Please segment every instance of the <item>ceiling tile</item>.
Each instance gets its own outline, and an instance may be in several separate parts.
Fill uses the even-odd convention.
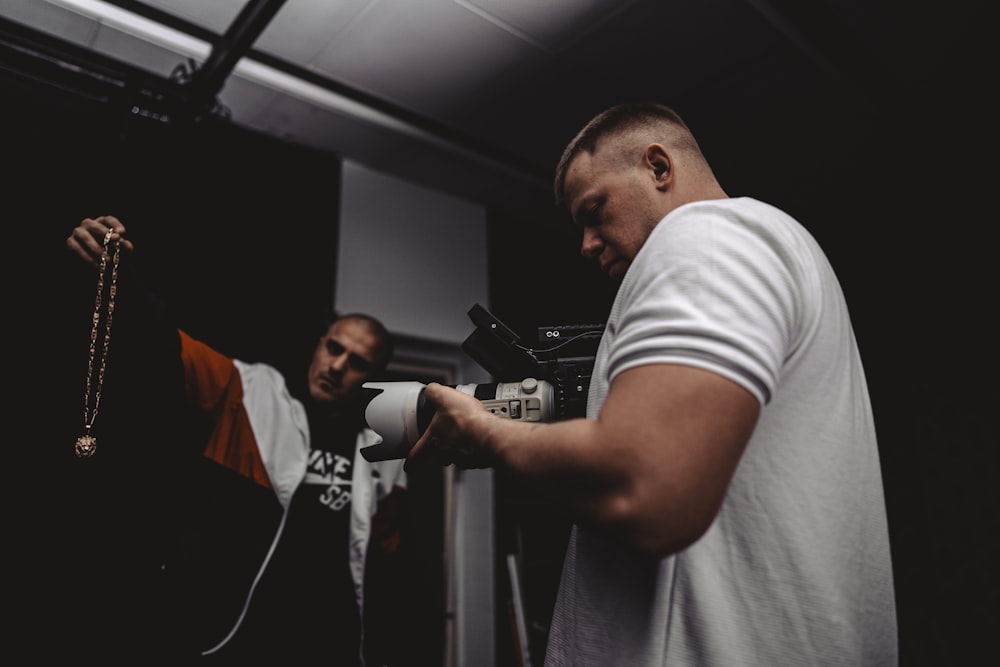
[[[13,2],[3,7],[4,15],[48,34],[163,77],[169,77],[176,67],[191,59],[203,63],[209,52],[210,44],[165,26],[105,3],[72,2],[61,0],[48,0],[42,2],[36,1]]]
[[[98,27],[98,23],[91,18],[63,7],[45,2],[3,2],[3,13],[5,17],[80,46],[89,46]]]
[[[322,51],[332,42],[337,41],[340,35],[367,6],[373,4],[373,0],[342,0],[334,3],[329,0],[287,0],[255,43],[253,48],[293,63],[304,66],[311,64]]]
[[[144,3],[164,12],[178,17],[198,26],[223,35],[249,0],[143,0]],[[288,0],[289,4],[296,0]]]
[[[321,73],[392,102],[428,113],[436,113],[483,87],[489,86],[492,78],[510,66],[541,55],[537,48],[449,0],[394,0],[374,2],[338,39],[334,40],[312,65]]]
[[[625,9],[636,0],[452,0],[457,4],[489,17],[551,51],[558,51],[589,32],[615,14]]]
[[[92,47],[96,51],[169,79],[176,68],[185,64],[190,57],[202,63],[207,56],[209,47],[206,43],[201,49],[192,50],[180,45],[149,41],[147,37],[116,27],[102,24],[96,34]]]

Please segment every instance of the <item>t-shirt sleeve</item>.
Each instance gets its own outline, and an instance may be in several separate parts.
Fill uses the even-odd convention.
[[[755,395],[762,404],[769,402],[793,338],[800,302],[796,263],[779,228],[769,228],[725,209],[704,206],[664,220],[651,234],[622,285],[620,318],[616,324],[615,343],[609,362],[609,380],[627,368],[653,363],[680,363],[710,370],[733,380]]]

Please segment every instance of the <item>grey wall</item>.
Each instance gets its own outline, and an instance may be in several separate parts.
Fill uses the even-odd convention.
[[[488,304],[486,212],[483,206],[415,185],[349,161],[343,161],[335,301],[337,310],[368,312],[380,318],[395,335],[429,341],[434,345],[406,347],[402,352],[410,363],[452,366],[452,383],[489,381],[488,375],[469,368],[458,346],[474,328],[466,313],[474,303]],[[444,478],[446,599],[445,665],[488,667],[495,662],[493,475],[489,470],[451,471]]]
[[[343,162],[339,247],[336,282],[335,305],[341,311],[365,311],[379,317],[393,333],[447,343],[461,343],[473,328],[466,313],[476,302],[486,304],[488,297],[486,212],[483,206],[418,186],[349,161]]]

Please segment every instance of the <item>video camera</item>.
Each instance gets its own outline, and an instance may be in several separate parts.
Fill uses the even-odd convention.
[[[597,347],[604,329],[603,324],[540,327],[537,341],[545,347],[533,348],[524,344],[515,332],[477,303],[467,312],[476,328],[462,344],[462,350],[498,381],[484,384],[453,385],[457,390],[472,395],[498,416],[521,421],[550,422],[585,416],[587,398]],[[381,442],[361,449],[365,460],[374,461],[404,458],[430,422],[433,412],[424,399],[422,382],[369,382],[362,385],[365,396],[365,422],[381,437]]]

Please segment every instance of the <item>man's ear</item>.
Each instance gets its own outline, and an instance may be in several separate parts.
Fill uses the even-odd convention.
[[[660,144],[654,143],[646,147],[644,154],[644,161],[656,182],[658,188],[666,188],[670,183],[673,175],[672,162],[670,156],[664,147]]]

